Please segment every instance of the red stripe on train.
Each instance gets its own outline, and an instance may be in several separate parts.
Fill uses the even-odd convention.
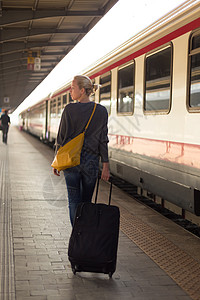
[[[146,53],[165,44],[178,37],[186,33],[199,27],[200,25],[200,18],[197,18],[197,19],[185,25],[170,33],[154,42],[139,50],[120,60],[112,64],[107,67],[89,77],[92,79],[109,71],[113,69],[114,68],[118,67],[129,61]]]
[[[163,45],[180,36],[186,33],[199,27],[200,27],[200,18],[197,18],[197,19],[185,25],[170,33],[154,42],[139,50],[120,60],[114,63],[94,74],[89,77],[92,79],[109,71],[116,67],[117,67],[127,62],[156,48]],[[54,95],[51,97],[55,97],[65,92],[69,91],[70,87],[69,87],[61,91]]]
[[[31,123],[27,126],[30,127],[35,127],[42,128],[45,127],[41,124],[33,123]]]

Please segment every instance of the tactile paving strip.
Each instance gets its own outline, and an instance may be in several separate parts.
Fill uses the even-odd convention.
[[[7,153],[5,148],[3,152],[1,148],[1,155],[4,159],[0,161],[0,300],[14,300],[15,298],[14,272],[13,251],[12,233],[11,222],[11,199],[9,195],[8,180],[7,178],[8,174],[8,167],[6,161],[6,157]]]
[[[131,214],[126,210],[120,206],[121,217],[120,224],[120,228],[123,233],[129,238],[152,259],[162,269],[184,290],[185,290],[192,299],[196,300],[200,300],[200,264],[194,259],[189,255],[175,245],[148,225],[136,217]]]

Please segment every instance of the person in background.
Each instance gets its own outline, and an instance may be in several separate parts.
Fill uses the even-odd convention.
[[[84,143],[81,154],[81,161],[80,165],[64,170],[64,174],[68,193],[69,211],[71,224],[73,224],[76,208],[80,202],[91,202],[99,169],[99,158],[101,158],[102,166],[102,172],[101,179],[108,181],[110,176],[109,170],[108,151],[107,143],[108,145],[108,130],[107,126],[108,118],[108,114],[106,108],[100,104],[97,104],[94,114],[88,128],[87,129],[85,135]],[[89,97],[93,92],[97,90],[98,86],[93,84],[89,77],[80,75],[74,77],[71,86],[70,92],[72,99],[77,102],[68,104],[65,108],[62,115],[57,136],[56,145],[57,151],[59,146],[63,146],[70,140],[79,134],[83,131],[92,113],[94,106],[94,102],[90,101]],[[55,175],[59,176],[60,174],[56,169],[52,169]]]
[[[3,143],[7,144],[7,140],[9,127],[10,123],[10,117],[8,115],[8,111],[6,110],[5,109],[4,114],[2,114],[0,119],[2,128],[2,139]]]

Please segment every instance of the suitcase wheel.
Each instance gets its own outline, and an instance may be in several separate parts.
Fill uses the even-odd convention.
[[[72,267],[72,271],[74,275],[75,275],[78,270],[79,270],[79,266],[77,265],[73,265]]]
[[[113,272],[109,272],[108,276],[109,274],[109,278],[112,278]]]

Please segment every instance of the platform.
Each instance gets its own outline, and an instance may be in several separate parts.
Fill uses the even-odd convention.
[[[54,177],[50,164],[54,155],[53,150],[33,137],[15,127],[10,128],[7,146],[0,141],[0,232],[0,274],[1,278],[0,293],[0,300],[94,300],[122,299],[127,300],[135,299],[140,300],[183,300],[200,300],[200,239],[194,236],[151,209],[139,203],[115,187],[113,188],[112,203],[120,207],[121,219],[121,227],[118,253],[117,268],[111,280],[106,274],[80,273],[73,275],[67,255],[68,242],[71,231],[67,205],[67,196],[64,177]],[[108,183],[101,182],[99,197],[99,202],[103,202],[107,199]]]

